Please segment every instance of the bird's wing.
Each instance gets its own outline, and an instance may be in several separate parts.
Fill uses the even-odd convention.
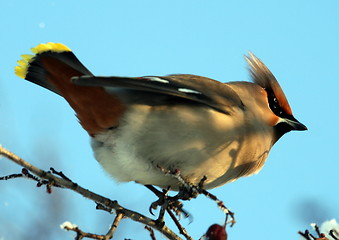
[[[237,93],[229,86],[220,82],[208,78],[195,75],[183,74],[175,74],[177,75],[159,76],[129,77],[118,77],[114,76],[106,77],[87,75],[72,78],[72,82],[77,85],[86,86],[97,86],[109,88],[114,87],[145,92],[151,92],[175,97],[193,101],[202,104],[204,104],[226,114],[230,114],[233,107],[238,107],[243,108],[243,105]]]

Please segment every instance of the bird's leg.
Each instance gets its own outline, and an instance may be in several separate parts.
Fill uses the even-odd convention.
[[[158,217],[157,222],[162,223],[164,222],[164,215],[165,211],[168,206],[168,200],[167,202],[169,188],[165,190],[164,188],[163,191],[160,191],[153,186],[151,185],[145,185],[145,187],[146,187],[154,193],[159,199],[151,204],[149,208],[149,212],[153,215],[154,215],[152,210],[154,209],[154,210],[158,208],[159,205],[161,207],[160,212]]]
[[[163,205],[165,201],[165,197],[167,196],[167,192],[163,189],[163,191],[160,191],[157,189],[152,185],[143,185],[147,188],[153,192],[159,199],[151,204],[149,210],[152,215],[154,215],[152,211],[154,208],[154,210],[158,208],[156,207]]]
[[[193,184],[183,178],[181,174],[180,169],[170,170],[164,168],[160,166],[157,167],[164,173],[176,179],[180,184],[179,192],[176,196],[172,197],[175,198],[183,200],[189,200],[198,196],[199,192],[197,187]],[[203,180],[204,181],[206,178]]]
[[[190,215],[182,208],[183,206],[176,196],[172,197],[167,195],[170,189],[171,188],[164,189],[160,191],[153,186],[151,185],[145,185],[145,188],[146,187],[159,197],[159,199],[151,204],[149,210],[152,215],[154,215],[152,211],[152,209],[157,209],[158,205],[159,206],[161,207],[159,215],[156,221],[159,225],[164,225],[164,216],[165,212],[167,212],[177,227],[181,234],[183,234],[186,238],[187,239],[192,240],[192,239],[188,234],[184,227],[180,224],[175,215],[179,216],[182,214],[184,214],[186,218]]]
[[[189,200],[193,198],[196,198],[199,194],[203,194],[204,195],[208,198],[214,201],[221,210],[226,214],[225,223],[226,224],[230,223],[232,227],[235,223],[234,213],[227,208],[224,204],[223,201],[219,200],[216,196],[212,194],[203,188],[204,183],[207,179],[206,175],[201,179],[198,185],[193,184],[189,182],[182,177],[180,173],[180,170],[176,169],[175,171],[171,171],[163,168],[159,168],[167,175],[169,175],[173,177],[178,180],[181,184],[181,186],[179,192],[174,198],[180,199],[183,200]],[[229,221],[228,218],[230,215],[231,219]]]
[[[160,222],[163,221],[163,217],[166,210],[171,210],[175,212],[179,217],[182,213],[185,217],[189,217],[189,213],[183,209],[183,205],[176,196],[172,197],[167,195],[170,189],[171,188],[163,189],[163,191],[160,191],[153,186],[151,185],[145,185],[148,189],[152,191],[159,199],[151,204],[149,210],[152,215],[154,215],[152,210],[154,210],[158,208],[159,205],[161,207],[158,219],[156,219]]]
[[[157,201],[153,202],[150,208],[150,213],[152,209],[156,209],[158,205],[162,207],[158,220],[163,219],[164,212],[171,210],[179,216],[183,215],[187,217],[191,216],[183,209],[183,205],[179,200],[189,200],[196,197],[201,194],[214,201],[220,209],[224,212],[226,216],[225,221],[225,225],[230,223],[232,227],[235,223],[234,213],[227,208],[222,201],[217,198],[214,194],[212,194],[203,188],[203,186],[208,177],[204,176],[197,185],[190,182],[185,179],[181,174],[179,169],[172,170],[172,171],[159,166],[157,167],[164,173],[176,179],[180,184],[179,193],[172,197],[167,195],[169,189],[161,191],[157,190],[154,186],[147,185],[146,187],[156,194],[159,198]],[[229,216],[231,219],[229,220]]]

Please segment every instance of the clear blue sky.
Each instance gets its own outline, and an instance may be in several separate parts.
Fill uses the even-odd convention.
[[[0,2],[0,51],[0,143],[37,166],[47,169],[51,166],[63,171],[76,182],[94,191],[118,200],[122,205],[148,214],[148,206],[156,198],[141,186],[134,184],[117,184],[105,173],[93,158],[88,137],[78,124],[72,110],[63,99],[14,75],[13,69],[21,54],[29,53],[30,48],[49,41],[63,43],[70,47],[82,62],[95,74],[132,76],[147,75],[164,75],[174,73],[188,73],[202,75],[222,81],[250,80],[243,55],[249,50],[261,58],[276,76],[287,96],[296,118],[309,127],[308,132],[293,132],[286,135],[275,145],[263,170],[257,175],[239,180],[211,191],[236,213],[237,223],[232,229],[228,229],[229,239],[273,239],[277,240],[298,239],[297,231],[307,228],[310,222],[321,222],[327,219],[339,218],[339,187],[338,183],[339,161],[338,122],[339,92],[338,79],[339,60],[339,4],[337,0],[321,1],[307,0],[265,1],[183,0],[161,1],[157,0],[95,1],[44,0],[30,1],[12,1]],[[69,191],[56,189],[51,196],[42,189],[36,188],[32,182],[20,179],[0,183],[0,239],[72,239],[73,233],[62,232],[58,227],[62,222],[68,220],[91,232],[104,233],[114,217],[95,210],[93,203]],[[193,223],[182,219],[182,223],[195,238],[199,238],[211,223],[223,223],[223,215],[210,200],[201,197],[185,204],[186,209],[194,215]],[[150,239],[142,225],[124,220],[116,234],[116,238]],[[0,158],[0,175],[18,172],[20,168]]]

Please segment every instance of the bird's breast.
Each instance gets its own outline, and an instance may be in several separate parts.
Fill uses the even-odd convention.
[[[182,175],[189,181],[196,184],[206,175],[206,188],[212,188],[236,179],[242,176],[251,174],[261,168],[270,148],[270,142],[265,139],[265,129],[259,130],[251,129],[252,126],[247,123],[245,113],[241,110],[235,110],[232,115],[227,115],[206,107],[198,106],[153,106],[137,105],[130,108],[121,120],[119,127],[100,134],[93,138],[92,145],[96,158],[111,175],[119,181],[134,181],[144,184],[150,184],[165,187],[171,185],[174,190],[178,185],[177,180],[162,173],[159,167],[171,170],[179,169]]]

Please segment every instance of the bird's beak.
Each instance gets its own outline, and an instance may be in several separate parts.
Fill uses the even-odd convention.
[[[284,121],[292,127],[292,131],[293,130],[301,131],[308,130],[306,126],[300,122],[292,116],[289,117],[284,119]]]

